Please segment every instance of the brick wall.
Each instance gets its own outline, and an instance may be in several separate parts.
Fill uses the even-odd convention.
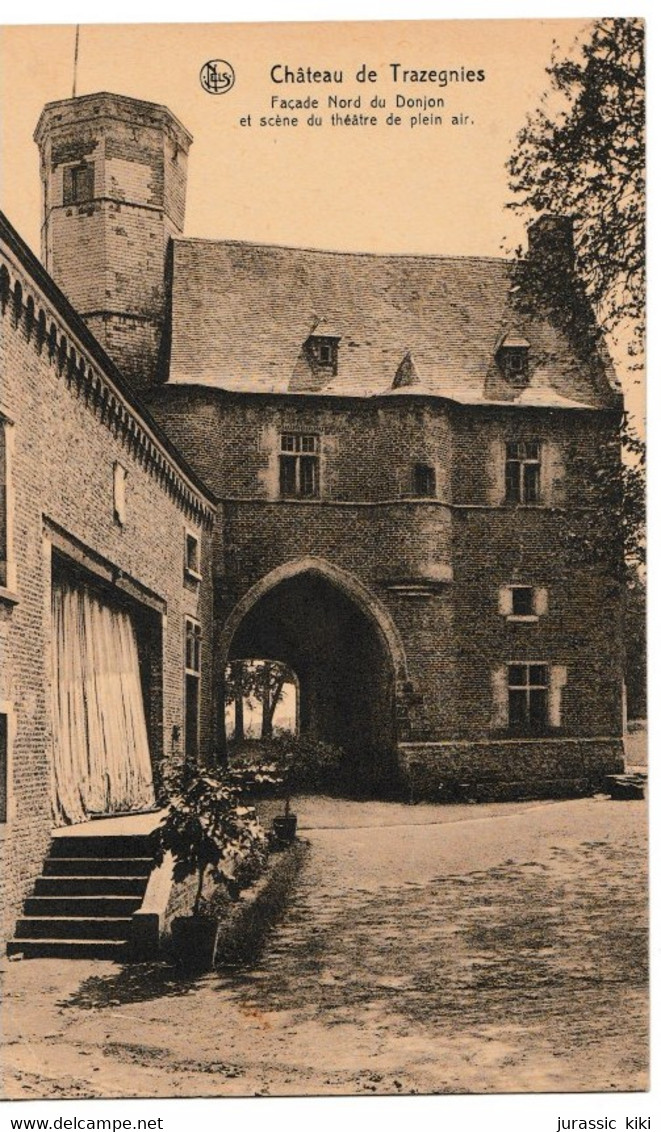
[[[503,739],[503,723],[496,718],[494,682],[510,661],[544,661],[566,681],[557,691],[561,724],[548,735],[549,745],[564,736],[610,739],[603,749],[609,768],[621,746],[620,586],[592,563],[577,539],[596,500],[597,469],[618,431],[615,416],[607,412],[449,406],[445,403],[399,398],[372,400],[239,395],[168,385],[149,395],[151,409],[216,493],[223,498],[223,524],[215,542],[214,571],[219,581],[216,619],[221,625],[253,584],[284,563],[312,555],[340,567],[362,582],[391,616],[403,640],[413,690],[407,707],[409,738],[426,744],[454,739],[474,742],[474,764],[485,756],[478,743]],[[278,499],[278,446],[281,431],[317,432],[321,438],[321,500],[295,501]],[[542,450],[541,501],[535,508],[505,505],[505,444],[511,440],[538,440]],[[528,622],[510,622],[498,607],[501,588],[518,582],[545,591],[546,611]],[[557,763],[566,760],[566,779],[575,778],[575,747],[559,747],[549,755],[547,771],[539,758],[528,766],[529,781],[561,776]],[[413,464],[427,462],[436,468],[437,501],[408,500]],[[425,583],[425,594],[394,588],[401,579]],[[604,544],[609,537],[607,512],[602,527]]]
[[[169,237],[182,232],[185,212],[187,153],[190,138],[169,113],[156,106],[112,95],[97,95],[64,102],[44,110],[36,135],[40,147],[44,202],[43,254],[46,267],[80,314],[91,317],[90,326],[106,349],[137,388],[154,378],[165,305],[164,269]],[[64,178],[69,166],[78,162],[93,163],[93,198],[83,203],[64,205]]]
[[[121,572],[135,588],[147,590],[167,608],[162,627],[162,705],[159,735],[153,737],[168,761],[177,755],[172,728],[183,726],[184,615],[188,614],[201,621],[205,664],[201,693],[201,741],[204,758],[212,754],[211,625],[212,621],[211,542],[209,525],[200,511],[183,502],[168,457],[141,448],[135,419],[128,410],[114,411],[99,389],[82,380],[80,367],[58,366],[57,355],[50,359],[47,344],[38,352],[34,329],[28,342],[24,306],[17,326],[11,301],[2,315],[2,384],[0,408],[14,424],[13,483],[17,604],[0,596],[0,701],[12,704],[16,722],[11,789],[13,815],[1,844],[4,928],[10,930],[20,903],[39,871],[51,831],[50,706],[49,670],[51,567],[48,552],[50,532],[58,532],[92,559]],[[201,584],[184,582],[184,528],[191,528],[201,539]],[[113,474],[116,461],[126,469],[126,518],[123,526],[114,519]],[[38,308],[43,299],[26,274],[23,280],[23,304],[31,293]]]

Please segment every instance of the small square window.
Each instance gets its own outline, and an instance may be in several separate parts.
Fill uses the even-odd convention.
[[[184,563],[185,571],[185,575],[198,581],[201,577],[200,568],[200,542],[198,536],[194,533],[190,531],[185,531],[185,558]]]

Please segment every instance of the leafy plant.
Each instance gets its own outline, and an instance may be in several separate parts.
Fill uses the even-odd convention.
[[[247,786],[251,780],[257,785],[272,784],[282,787],[285,805],[285,816],[290,814],[292,793],[303,791],[326,790],[336,785],[344,759],[344,752],[339,748],[308,736],[297,736],[285,734],[259,745],[257,758],[244,757],[233,762],[230,773],[243,786]]]
[[[180,789],[171,799],[168,812],[152,836],[152,846],[156,862],[160,864],[168,851],[174,857],[174,880],[179,882],[192,875],[197,875],[197,885],[193,909],[193,916],[200,915],[203,907],[203,890],[207,875],[211,875],[234,898],[258,876],[266,860],[266,837],[253,808],[241,804],[240,792],[234,783],[202,773],[197,769],[188,769]]]

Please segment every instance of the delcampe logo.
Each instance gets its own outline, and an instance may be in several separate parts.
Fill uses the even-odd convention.
[[[235,74],[232,65],[223,59],[214,59],[206,62],[200,71],[200,82],[204,90],[209,94],[220,95],[228,92],[233,86],[235,82]]]

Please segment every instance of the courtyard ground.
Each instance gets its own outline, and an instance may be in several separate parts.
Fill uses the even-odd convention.
[[[11,1098],[133,1097],[643,1090],[647,1080],[647,1013],[646,806],[600,799],[476,806],[412,806],[310,798],[297,800],[301,833],[312,845],[287,912],[252,969],[181,983],[161,964],[122,967],[109,962],[38,960],[4,963],[4,1095]]]

